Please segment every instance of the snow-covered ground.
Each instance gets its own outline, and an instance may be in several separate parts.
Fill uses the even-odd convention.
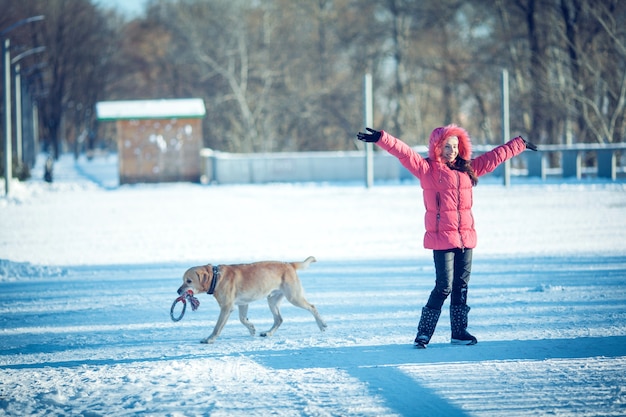
[[[360,184],[290,184],[219,186],[176,184],[117,186],[115,157],[77,162],[65,156],[55,165],[55,183],[42,183],[39,163],[30,182],[14,183],[11,196],[0,195],[0,416],[61,416],[198,415],[225,416],[532,416],[541,415],[626,416],[626,183],[589,180],[540,182],[514,178],[512,186],[505,189],[496,178],[484,178],[474,192],[474,211],[479,234],[469,294],[471,332],[480,340],[475,347],[449,345],[449,316],[445,308],[429,349],[416,351],[412,346],[419,314],[435,281],[431,252],[422,248],[423,204],[418,183],[379,184],[368,190]],[[309,313],[282,302],[283,324],[272,338],[250,337],[234,313],[214,345],[198,343],[210,333],[218,314],[217,304],[209,295],[199,295],[200,307],[174,324],[168,315],[184,270],[193,265],[256,261],[265,259],[302,260],[311,254],[319,261],[300,273],[308,299],[315,304],[330,327],[322,334]],[[273,324],[265,301],[252,303],[248,316],[260,331]]]

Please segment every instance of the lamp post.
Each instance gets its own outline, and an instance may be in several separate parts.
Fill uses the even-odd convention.
[[[12,118],[11,93],[11,69],[10,46],[10,40],[7,36],[2,43],[3,68],[4,92],[5,129],[5,195],[8,197],[10,193],[10,186],[12,174],[12,128],[11,124]],[[0,37],[4,37],[4,35],[16,28],[26,24],[44,19],[44,15],[38,15],[21,20],[8,27],[0,32]]]
[[[15,108],[16,138],[16,158],[18,166],[18,171],[21,167],[22,161],[22,113],[21,90],[21,65],[18,63],[15,67],[14,71],[15,96]]]
[[[8,197],[10,193],[10,187],[12,172],[12,156],[11,111],[11,99],[10,64],[10,54],[9,49],[10,45],[10,41],[8,38],[4,40],[2,49],[4,60],[3,68],[4,90],[4,101],[5,123],[5,132],[4,136],[5,142],[5,176],[5,195]]]
[[[15,119],[16,123],[16,142],[17,160],[20,167],[22,164],[22,130],[23,126],[22,113],[22,105],[21,100],[22,96],[21,85],[21,66],[18,62],[22,59],[32,54],[44,52],[46,48],[42,46],[30,49],[18,55],[11,59],[11,64],[15,64],[15,99],[16,115]]]
[[[372,81],[372,76],[369,72],[364,75],[363,85],[364,91],[364,126],[366,127],[373,126],[373,104]],[[365,150],[366,158],[365,162],[366,180],[365,186],[370,189],[373,185],[374,177],[373,150],[373,143],[365,143]]]

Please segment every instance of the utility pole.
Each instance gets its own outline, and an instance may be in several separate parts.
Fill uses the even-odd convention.
[[[364,75],[364,127],[371,127],[373,123],[373,108],[372,85],[372,77],[369,73]],[[365,143],[366,161],[366,188],[371,188],[373,185],[374,176],[373,157],[373,144],[367,142]]]
[[[502,74],[502,136],[503,142],[501,143],[506,143],[508,140],[510,135],[509,118],[509,92],[508,71],[505,69],[503,69]],[[503,184],[506,188],[510,186],[510,170],[511,172],[510,164],[510,160],[508,160],[502,165],[504,166],[503,175]]]

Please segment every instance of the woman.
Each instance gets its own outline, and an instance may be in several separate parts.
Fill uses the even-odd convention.
[[[435,287],[422,311],[414,344],[418,348],[426,348],[434,332],[445,300],[450,296],[451,343],[455,344],[472,345],[477,343],[477,339],[467,331],[468,316],[467,293],[471,270],[473,248],[477,245],[477,237],[471,210],[473,200],[472,187],[476,185],[479,177],[493,171],[497,166],[527,149],[537,150],[536,146],[518,137],[472,160],[471,155],[471,143],[468,133],[462,128],[453,124],[434,129],[430,136],[428,157],[424,158],[402,141],[385,132],[367,128],[368,133],[358,132],[358,139],[365,142],[373,142],[397,158],[420,181],[426,210],[424,247],[433,250],[436,278]]]

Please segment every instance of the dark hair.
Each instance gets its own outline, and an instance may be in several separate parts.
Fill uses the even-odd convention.
[[[478,182],[478,178],[476,174],[471,165],[471,161],[458,157],[457,157],[453,163],[448,162],[446,163],[450,169],[457,170],[461,172],[467,173],[471,180],[473,186],[476,186]]]

